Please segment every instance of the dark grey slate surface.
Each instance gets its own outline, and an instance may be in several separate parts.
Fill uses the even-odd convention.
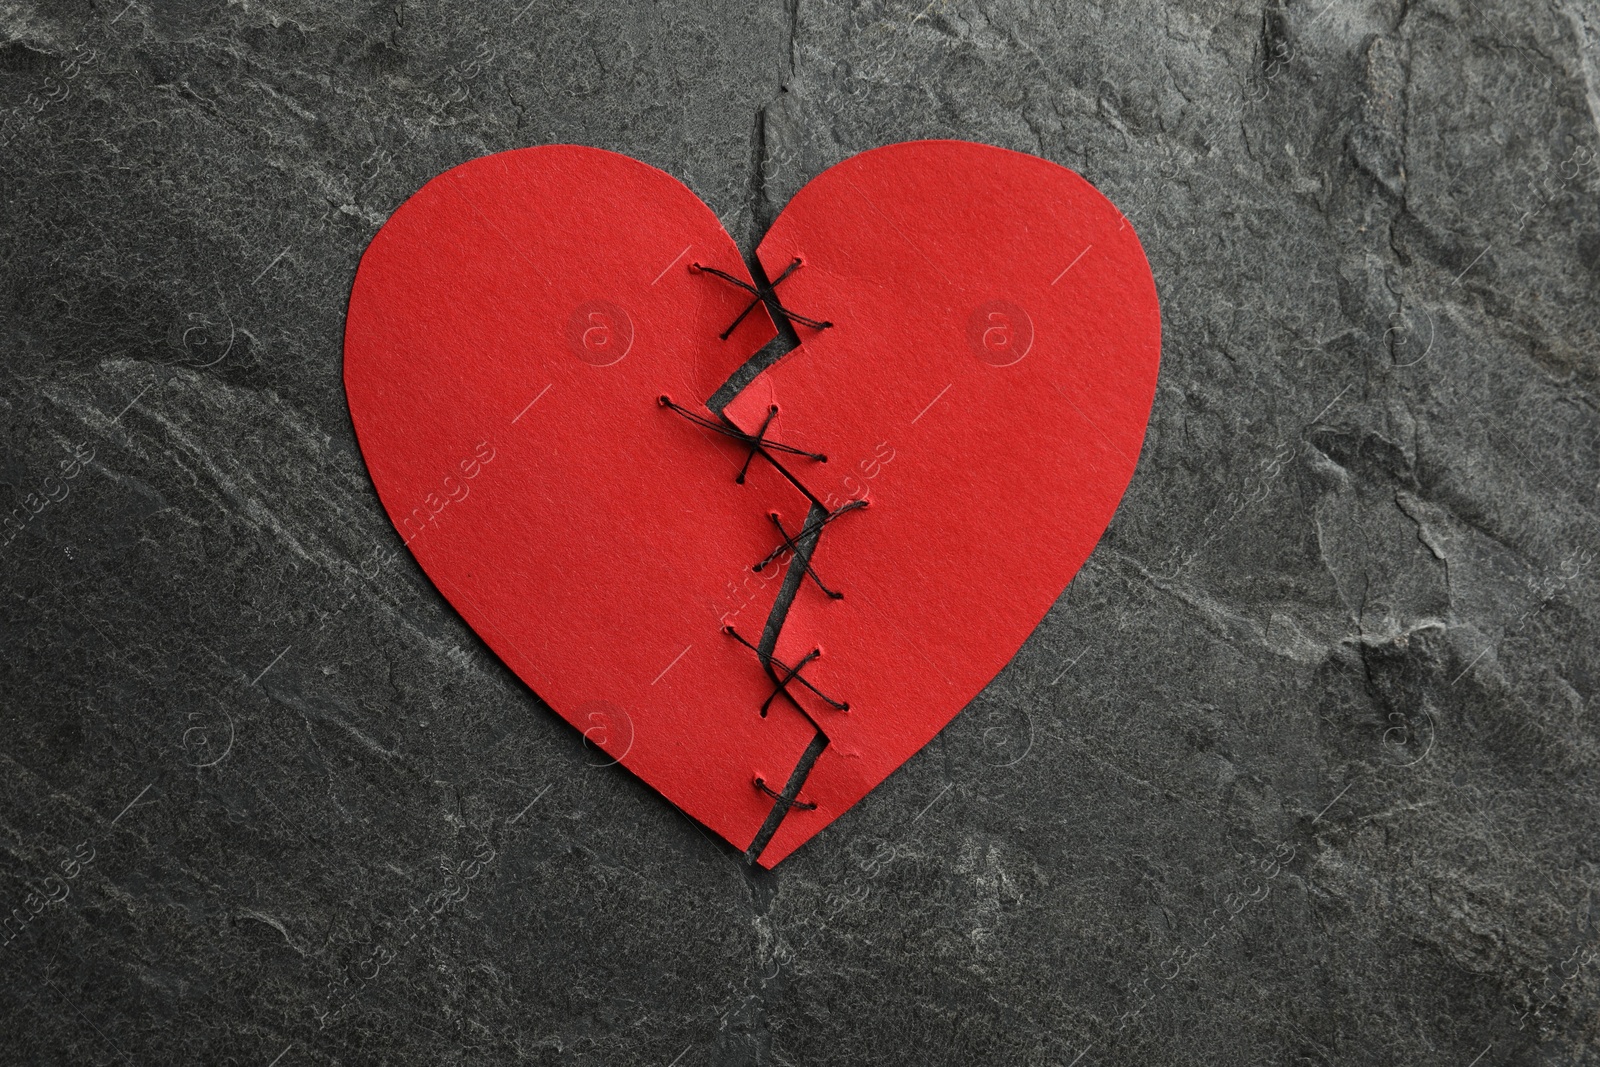
[[[0,958],[0,1059],[7,1063],[407,1064],[1568,1064],[1600,1062],[1596,709],[1600,520],[1600,9],[1592,0],[1208,3],[673,4],[184,2],[0,2],[0,503],[13,512],[0,562],[0,895],[11,916]],[[1083,172],[1139,225],[1165,305],[1164,367],[1144,456],[1123,508],[1089,564],[1006,672],[926,750],[777,872],[760,875],[578,739],[484,650],[396,545],[356,452],[339,381],[343,306],[360,251],[390,211],[438,170],[486,152],[558,140],[612,147],[672,171],[722,213],[745,248],[805,179],[857,150],[914,137],[962,137],[1035,152]]]

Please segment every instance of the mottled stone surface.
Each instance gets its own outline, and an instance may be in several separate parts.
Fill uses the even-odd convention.
[[[13,512],[0,557],[0,893],[11,916],[0,963],[0,1061],[22,1064],[759,1064],[1600,1064],[1596,694],[1600,684],[1600,8],[1591,0],[1273,0],[1264,6],[1169,3],[599,3],[2,1],[0,15],[0,503]],[[1127,499],[1100,548],[1015,661],[929,748],[775,873],[759,874],[582,741],[490,656],[406,556],[378,565],[397,543],[357,455],[340,384],[342,312],[359,254],[388,213],[435,172],[486,152],[559,140],[616,148],[673,172],[709,201],[746,248],[806,178],[855,151],[914,137],[962,137],[1034,152],[1078,169],[1138,224],[1164,301],[1164,363],[1147,444]]]

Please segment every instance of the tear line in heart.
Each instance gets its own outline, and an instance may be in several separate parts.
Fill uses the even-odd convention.
[[[785,677],[779,676],[774,655],[778,639],[800,587],[808,573],[811,558],[825,530],[830,513],[826,505],[756,440],[751,446],[806,497],[811,505],[798,533],[793,538],[787,570],[756,645],[756,656],[768,677],[816,732],[780,790],[763,789],[773,796],[773,807],[744,854],[747,862],[755,863],[780,827],[784,818],[796,807],[804,804],[798,797],[808,775],[829,742],[826,732],[785,687],[800,680],[797,665],[784,667]],[[747,265],[763,303],[777,329],[777,335],[733,372],[705,403],[708,410],[731,427],[733,423],[722,412],[768,368],[803,345],[791,317],[803,318],[781,304],[758,256],[751,256]],[[764,788],[760,781],[752,781],[755,788]]]

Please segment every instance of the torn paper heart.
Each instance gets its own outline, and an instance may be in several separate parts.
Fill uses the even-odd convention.
[[[675,178],[621,155],[568,145],[510,151],[461,165],[429,183],[392,215],[361,259],[346,331],[346,389],[360,444],[385,507],[428,575],[491,648],[566,720],[687,813],[770,867],[839,816],[933,737],[1008,662],[1093,549],[1130,480],[1141,446],[1159,363],[1159,313],[1152,276],[1130,223],[1086,181],[1060,166],[1016,152],[960,142],[911,142],[862,153],[817,176],[783,212],[757,250],[764,278],[753,279],[715,216]],[[776,334],[769,308],[792,324],[800,343],[715,412],[706,403]],[[468,495],[452,496],[449,479],[464,487],[462,457],[477,458]]]

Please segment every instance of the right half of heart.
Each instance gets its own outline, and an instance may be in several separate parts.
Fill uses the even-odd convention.
[[[725,413],[741,427],[827,454],[829,463],[795,466],[794,475],[829,512],[856,498],[870,503],[827,523],[809,562],[837,598],[812,581],[801,581],[778,633],[774,659],[791,666],[818,649],[804,677],[846,710],[812,699],[810,713],[828,740],[759,861],[774,865],[851,806],[924,745],[1004,667],[1049,610],[1098,542],[1135,470],[1153,398],[1160,356],[1160,313],[1153,277],[1133,227],[1109,200],[1075,172],[1034,156],[966,142],[926,141],[891,145],[856,155],[819,174],[785,208],[757,250],[769,278],[789,273],[776,291],[784,306],[832,324],[824,330],[796,327],[801,343],[730,403]]]

